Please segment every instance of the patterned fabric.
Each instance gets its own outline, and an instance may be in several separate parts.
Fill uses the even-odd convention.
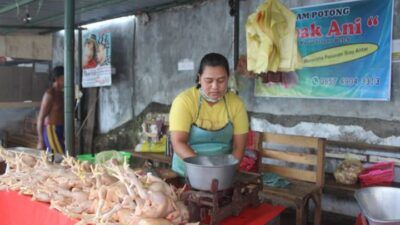
[[[275,173],[269,172],[265,173],[263,173],[262,176],[263,184],[267,186],[279,188],[283,188],[287,187],[290,183],[290,182],[282,177]]]

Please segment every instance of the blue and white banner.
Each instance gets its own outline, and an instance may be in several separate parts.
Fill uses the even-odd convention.
[[[296,82],[288,85],[266,85],[257,80],[255,92],[257,96],[294,97],[309,98],[350,99],[361,100],[390,100],[391,72],[391,51],[393,16],[393,0],[363,0],[361,1],[340,2],[314,6],[310,6],[292,9],[297,17],[296,27],[298,32],[298,47],[304,62],[304,68],[288,75],[295,77],[289,81]]]

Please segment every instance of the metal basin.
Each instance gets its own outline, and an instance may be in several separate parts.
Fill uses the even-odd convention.
[[[198,156],[186,158],[184,160],[186,167],[186,175],[192,187],[199,190],[210,191],[212,190],[212,183],[214,179],[218,181],[218,186],[217,190],[223,190],[231,187],[232,186],[237,165],[239,162],[234,156],[229,154],[230,155],[204,156]]]
[[[362,212],[368,220],[369,225],[400,225],[400,188],[386,187],[370,187],[360,189],[355,192],[355,197],[357,201],[361,208]]]

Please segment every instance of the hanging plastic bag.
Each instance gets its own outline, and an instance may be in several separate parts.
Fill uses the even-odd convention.
[[[261,73],[270,71],[274,72],[281,71],[288,72],[302,68],[303,62],[299,52],[297,44],[296,15],[278,0],[267,0],[259,6],[255,12],[248,17],[246,24],[247,65],[247,70],[256,73]]]
[[[250,130],[247,135],[247,140],[246,147],[243,158],[242,159],[240,163],[240,170],[245,171],[256,172],[258,171],[258,167],[259,153],[257,149],[255,138],[256,138],[256,132]]]

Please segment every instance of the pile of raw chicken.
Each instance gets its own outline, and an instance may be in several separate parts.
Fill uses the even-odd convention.
[[[17,153],[5,150],[0,148],[0,161],[6,161],[7,166],[6,171],[0,178],[0,190],[13,190],[25,195],[31,195],[35,201],[50,202],[50,207],[58,210],[68,216],[79,220],[78,224],[103,224],[112,225],[116,224],[127,225],[173,225],[188,224],[189,216],[188,209],[180,199],[183,189],[177,189],[150,173],[146,174],[130,169],[127,164],[120,164],[114,160],[110,160],[103,164],[92,165],[86,162],[80,162],[71,157],[67,157],[59,164],[50,163],[45,153],[38,157],[24,153]]]

